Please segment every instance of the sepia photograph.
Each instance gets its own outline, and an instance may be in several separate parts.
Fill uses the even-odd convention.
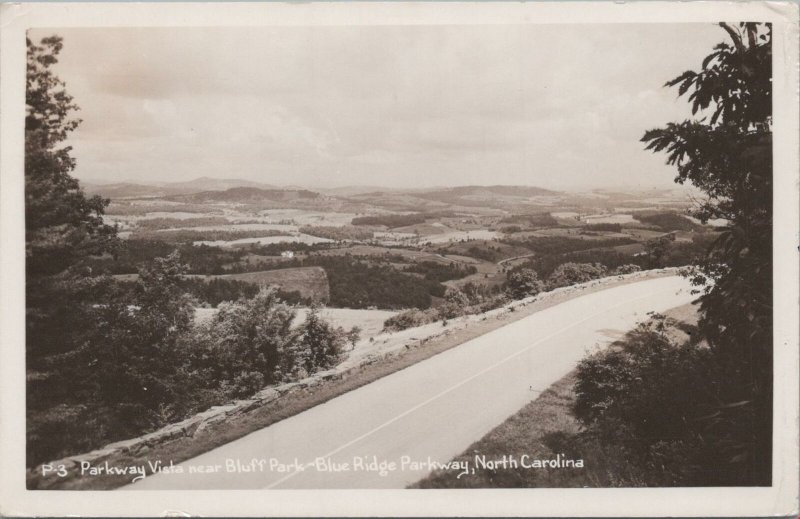
[[[616,489],[706,489],[768,492],[796,481],[797,450],[796,368],[797,80],[796,42],[798,5],[778,4],[781,19],[707,9],[695,19],[601,17],[596,21],[511,16],[505,23],[466,21],[440,7],[435,24],[384,15],[359,19],[371,6],[282,5],[320,15],[311,22],[278,23],[276,14],[233,25],[202,12],[203,23],[81,23],[72,14],[61,24],[19,23],[17,79],[25,100],[2,123],[18,127],[20,141],[2,153],[18,154],[19,171],[3,165],[4,198],[10,176],[20,185],[14,228],[22,238],[15,339],[4,329],[4,357],[14,349],[19,380],[14,446],[24,464],[10,478],[47,500],[88,490],[135,502],[152,491],[221,491],[322,491],[396,490],[423,500],[450,491],[513,489]],[[412,6],[400,2],[388,12],[432,12],[436,4]],[[320,13],[353,13],[353,23],[334,23]],[[789,241],[777,238],[783,220]]]

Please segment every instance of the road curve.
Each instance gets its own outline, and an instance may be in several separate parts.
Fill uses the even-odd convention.
[[[435,462],[446,463],[537,396],[543,390],[570,371],[587,352],[602,347],[646,318],[647,311],[663,311],[692,301],[689,283],[681,277],[667,277],[624,285],[581,296],[536,313],[244,437],[177,465],[172,471],[152,475],[122,489],[178,489],[403,488],[427,475]],[[381,470],[394,461],[395,469]]]

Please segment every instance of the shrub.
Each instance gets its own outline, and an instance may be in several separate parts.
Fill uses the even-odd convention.
[[[619,275],[631,274],[632,273],[639,272],[642,270],[640,266],[633,264],[627,264],[617,267],[613,272],[614,274]]]
[[[184,353],[193,371],[199,374],[207,387],[214,388],[226,381],[231,382],[233,389],[237,387],[237,376],[240,383],[246,385],[245,380],[253,380],[252,376],[242,379],[242,373],[259,373],[263,378],[262,385],[283,380],[291,373],[296,361],[290,357],[293,342],[297,340],[296,333],[290,328],[296,312],[278,299],[275,290],[263,288],[253,299],[232,303],[222,303],[213,318],[197,325],[184,343]]]
[[[586,428],[587,434],[598,437],[606,444],[622,446],[646,466],[650,485],[695,484],[700,481],[725,484],[727,475],[714,472],[718,454],[703,440],[708,424],[704,417],[713,414],[717,390],[714,383],[712,357],[709,349],[688,343],[676,344],[665,332],[664,320],[641,325],[612,347],[583,359],[577,369],[575,415]]]
[[[251,371],[247,372],[242,372],[235,376],[231,386],[231,393],[233,397],[241,398],[253,395],[265,386],[265,378],[263,374],[255,371]]]
[[[348,336],[341,327],[334,328],[331,324],[319,317],[319,308],[315,306],[311,308],[301,329],[301,335],[296,348],[294,361],[296,366],[304,369],[306,373],[310,373],[333,366],[338,360]]]
[[[423,325],[433,321],[430,312],[423,311],[416,309],[411,309],[400,313],[385,320],[384,325],[384,331],[398,331]]]
[[[457,288],[449,288],[446,293],[443,304],[437,308],[439,319],[451,319],[463,315],[466,308],[470,303],[470,301],[466,294]]]
[[[550,286],[554,288],[582,283],[602,277],[606,274],[606,268],[600,264],[578,263],[564,263],[556,268],[551,275],[549,279]]]
[[[543,290],[544,286],[535,270],[522,268],[524,269],[514,270],[507,273],[507,286],[509,294],[513,299],[522,299],[526,297],[532,296],[537,294]]]

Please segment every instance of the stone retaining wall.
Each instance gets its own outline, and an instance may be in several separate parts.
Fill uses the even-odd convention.
[[[583,284],[565,287],[513,302],[482,314],[462,316],[448,321],[446,326],[437,325],[439,329],[414,336],[387,349],[378,349],[378,354],[346,359],[334,368],[316,373],[302,380],[263,389],[248,399],[235,401],[230,404],[212,407],[208,410],[181,421],[136,438],[115,442],[87,453],[73,455],[27,470],[27,485],[29,489],[45,489],[59,487],[68,481],[80,476],[81,462],[87,462],[92,466],[106,462],[113,464],[113,460],[122,457],[143,455],[153,448],[182,438],[191,437],[208,428],[233,417],[238,417],[275,401],[283,396],[298,390],[312,388],[330,380],[340,379],[350,372],[407,349],[412,343],[423,344],[440,336],[452,334],[456,329],[465,328],[471,323],[492,318],[501,318],[517,308],[526,306],[532,303],[616,281],[644,279],[659,276],[678,274],[680,269],[671,268],[646,271],[594,280]],[[45,476],[44,470],[51,467]]]

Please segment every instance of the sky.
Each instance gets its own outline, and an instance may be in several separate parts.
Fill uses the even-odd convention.
[[[663,84],[685,70],[698,68],[715,43],[725,40],[724,30],[714,24],[319,26],[312,27],[36,29],[29,34],[35,39],[56,33],[65,39],[56,69],[80,108],[81,126],[69,137],[78,164],[74,175],[85,181],[153,183],[207,177],[248,179],[270,184],[327,187],[363,185],[405,188],[463,185],[530,185],[555,189],[673,186],[674,168],[664,165],[664,156],[645,151],[640,139],[645,130],[690,117],[689,105]]]

